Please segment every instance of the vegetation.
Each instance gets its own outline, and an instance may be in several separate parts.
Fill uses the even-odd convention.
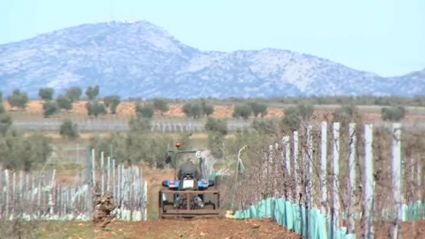
[[[163,99],[154,99],[153,102],[154,109],[161,112],[161,115],[169,110],[169,107],[168,102]]]
[[[70,120],[66,119],[67,120],[64,120],[60,127],[60,131],[59,132],[62,137],[70,139],[74,139],[79,137],[78,126]]]
[[[45,163],[51,152],[50,143],[50,138],[44,136],[40,134],[31,134],[27,136],[12,127],[12,119],[5,109],[2,103],[0,103],[0,163],[4,169],[19,169],[28,171],[35,167]],[[9,99],[13,102],[21,102],[25,101],[21,99],[17,100],[17,98],[25,96],[26,94],[16,90],[13,95]],[[2,100],[2,95],[0,92],[0,100]],[[22,103],[20,103],[20,107],[22,107]]]
[[[150,120],[145,118],[134,118],[129,121],[130,128],[128,132],[113,133],[106,137],[96,136],[90,139],[90,146],[99,152],[104,151],[106,156],[112,156],[111,154],[110,147],[114,148],[113,157],[120,161],[126,161],[134,164],[144,162],[151,166],[155,166],[161,168],[165,166],[165,154],[164,150],[167,149],[167,146],[174,145],[176,141],[184,143],[185,147],[189,147],[185,135],[181,135],[176,138],[167,134],[156,134],[151,132]]]
[[[41,99],[45,101],[51,101],[53,98],[54,93],[54,89],[52,88],[40,88],[38,94]]]
[[[382,119],[385,121],[399,121],[405,117],[406,113],[406,112],[405,108],[401,106],[396,106],[398,107],[390,107],[392,108],[386,107],[382,108],[381,113]]]
[[[13,91],[12,96],[11,94],[8,98],[8,103],[9,103],[11,107],[15,107],[19,109],[25,109],[29,100],[27,93],[22,92],[18,89],[17,89]]]
[[[136,113],[137,117],[142,118],[147,118],[149,119],[153,117],[154,115],[155,110],[153,105],[151,104],[141,105],[140,103],[136,103]]]

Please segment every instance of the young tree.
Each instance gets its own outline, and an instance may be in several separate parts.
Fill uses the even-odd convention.
[[[17,89],[13,91],[12,95],[9,96],[8,99],[9,104],[13,107],[16,107],[20,109],[25,109],[27,106],[29,99],[27,93],[22,92],[18,89]]]
[[[65,119],[60,127],[60,135],[64,138],[74,139],[79,137],[78,126],[78,125],[74,123],[70,120],[69,119]]]
[[[55,114],[59,112],[59,108],[56,102],[48,101],[43,103],[43,114],[45,118],[49,118],[48,117]]]
[[[402,106],[399,106],[390,108],[385,107],[381,109],[381,116],[384,121],[388,121],[395,122],[402,120],[405,116],[406,115],[406,111],[404,107]]]
[[[201,103],[202,109],[202,113],[208,117],[214,113],[214,107],[213,105],[208,103],[203,100]]]
[[[99,86],[96,86],[94,87],[91,86],[87,88],[85,93],[86,95],[89,100],[94,100],[98,97],[100,89],[99,90]]]
[[[245,119],[245,120],[249,118],[252,113],[252,108],[248,105],[238,105],[234,107],[234,111],[232,116],[235,118],[241,118]]]
[[[146,105],[141,105],[140,103],[136,103],[136,108],[135,106],[136,111],[136,115],[140,118],[145,118],[149,119],[153,117],[154,115],[154,109],[153,105],[150,104]]]
[[[67,97],[63,95],[61,95],[57,97],[56,102],[59,109],[63,109],[67,111],[71,110],[73,109],[73,105],[71,100]]]
[[[4,136],[11,126],[12,124],[12,117],[10,115],[5,112],[1,113],[0,114],[0,134]]]
[[[80,100],[82,93],[82,89],[79,87],[74,87],[67,89],[66,94],[65,94],[67,98],[71,100],[72,102],[76,102]]]
[[[41,99],[45,101],[49,101],[53,99],[54,91],[54,89],[52,88],[40,88],[38,94]]]
[[[168,103],[164,100],[160,99],[154,99],[153,101],[153,105],[156,111],[157,110],[161,112],[161,115],[163,115],[163,113],[167,112],[169,109]]]
[[[298,130],[300,127],[302,121],[304,121],[309,120],[314,112],[314,110],[313,106],[309,105],[301,104],[299,104],[295,107],[290,107],[284,110],[284,116],[285,114],[283,121],[282,120],[283,125],[288,127],[292,130]]]
[[[223,135],[226,135],[228,132],[227,125],[226,121],[222,120],[218,120],[211,117],[208,117],[204,127],[207,132],[210,132],[219,133]]]
[[[267,105],[256,102],[250,102],[249,105],[251,106],[252,110],[253,113],[256,118],[259,115],[261,115],[261,117],[265,117],[263,116],[267,115]]]
[[[202,106],[199,104],[186,103],[183,107],[183,111],[188,118],[191,117],[193,117],[195,119],[200,118],[202,115]]]
[[[88,111],[88,115],[91,116],[95,116],[96,118],[100,115],[105,115],[107,112],[105,105],[96,101],[91,101],[93,102],[87,102],[86,107],[86,108]]]
[[[117,108],[121,101],[120,98],[120,96],[116,95],[113,95],[105,97],[103,101],[107,109],[108,108],[112,114],[116,114],[117,112]]]

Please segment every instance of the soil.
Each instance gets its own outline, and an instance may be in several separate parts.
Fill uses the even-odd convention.
[[[269,220],[240,220],[218,219],[201,219],[192,221],[174,220],[155,220],[143,222],[113,222],[108,225],[106,229],[94,228],[92,223],[86,222],[47,223],[43,226],[39,225],[37,229],[39,238],[49,239],[52,238],[110,239],[114,238],[125,239],[185,239],[199,238],[208,239],[252,239],[256,238],[279,239],[294,239],[300,237],[294,233],[289,231],[273,222]]]

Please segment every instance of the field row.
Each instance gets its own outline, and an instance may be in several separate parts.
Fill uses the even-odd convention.
[[[78,126],[79,133],[98,132],[116,132],[125,131],[129,130],[129,125],[127,121],[115,122],[107,122],[85,121],[77,121],[75,122]],[[201,122],[193,122],[189,123],[185,122],[178,123],[172,122],[152,122],[151,131],[162,132],[203,132],[205,123]],[[21,131],[54,131],[58,132],[62,123],[63,122],[52,121],[48,122],[36,121],[35,122],[29,121],[15,121],[13,125]],[[245,128],[250,126],[250,122],[241,122],[237,123],[228,123],[227,126],[229,131],[234,131]]]
[[[13,110],[6,102],[5,105],[14,119],[25,120],[44,120],[43,111],[43,105],[41,101],[31,101],[25,110]],[[73,109],[68,112],[62,112],[52,117],[67,118],[78,120],[88,119],[89,118],[86,107],[85,102],[77,102],[73,104]],[[127,119],[135,115],[135,104],[131,102],[122,102],[117,109],[117,114],[115,115],[108,114],[108,115],[100,116],[105,119]],[[168,111],[163,113],[157,112],[155,113],[154,118],[174,118],[187,119],[187,118],[183,111],[183,104],[170,104]],[[211,117],[218,118],[224,118],[231,119],[234,111],[234,105],[214,105],[214,111]],[[287,104],[273,104],[268,106],[266,118],[280,118],[284,116],[284,110],[295,105]],[[357,107],[361,113],[368,114],[375,114],[379,119],[381,112],[382,106],[373,106],[359,105]],[[340,105],[314,105],[315,111],[320,114],[332,112],[341,107]],[[408,116],[425,116],[425,107],[405,107]]]
[[[168,133],[191,132],[205,132],[204,126],[206,124],[202,121],[190,122],[177,122],[153,121],[151,124],[151,131]],[[102,132],[115,132],[126,131],[130,129],[127,121],[106,122],[98,121],[74,121],[78,126],[79,133]],[[50,121],[46,122],[40,121],[15,121],[14,126],[21,131],[35,131],[58,132],[62,123],[61,121]],[[228,131],[233,132],[250,127],[251,123],[250,121],[231,121],[227,123]],[[421,122],[422,123],[403,123],[403,127],[407,129],[425,129],[425,123]],[[374,126],[385,126],[390,127],[392,123],[380,122],[375,122]]]

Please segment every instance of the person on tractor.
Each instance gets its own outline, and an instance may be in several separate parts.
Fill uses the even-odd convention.
[[[191,175],[193,176],[195,180],[200,180],[199,177],[199,172],[197,168],[194,164],[192,159],[189,158],[186,163],[185,163],[181,165],[179,170],[177,176],[179,180],[183,179],[183,177],[187,175]]]
[[[182,164],[177,174],[178,179],[180,180],[179,186],[182,185],[182,181],[186,175],[191,175],[196,181],[200,181],[199,176],[200,176],[199,172],[197,168],[194,164],[192,159],[188,158],[186,163]],[[204,205],[200,196],[198,195],[196,198],[196,202],[199,207],[199,208],[203,208]],[[179,194],[176,198],[176,203],[175,201],[174,207],[177,208],[180,206],[180,201],[181,199]]]

